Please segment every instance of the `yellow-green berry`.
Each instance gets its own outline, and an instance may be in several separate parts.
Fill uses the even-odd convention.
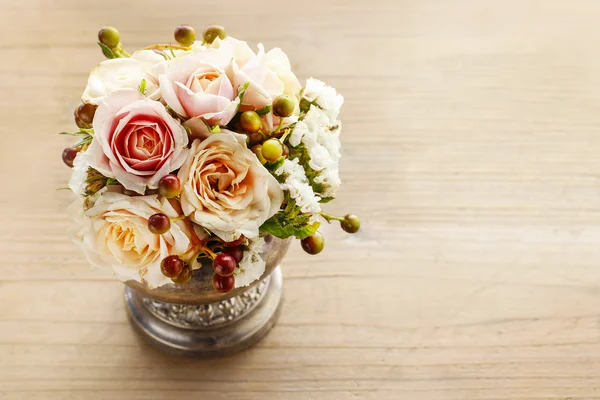
[[[260,116],[256,112],[252,111],[246,111],[241,114],[240,119],[240,126],[245,132],[252,133],[258,132],[260,130],[262,123]]]
[[[194,43],[196,39],[196,32],[192,26],[186,25],[181,25],[176,28],[174,33],[174,37],[177,42],[183,46],[188,47]]]
[[[226,32],[224,27],[219,25],[212,25],[208,27],[207,28],[203,34],[203,39],[205,43],[211,44],[217,37],[223,40],[226,36]]]
[[[277,160],[282,156],[283,152],[283,146],[281,142],[277,139],[269,139],[262,144],[262,154],[264,158],[268,161],[273,162]]]
[[[294,100],[290,96],[286,95],[277,96],[273,102],[273,112],[276,116],[281,117],[287,117],[291,116],[294,110],[295,106]]]
[[[119,45],[120,41],[120,35],[119,31],[115,28],[111,26],[106,26],[101,29],[98,33],[98,38],[100,42],[110,48],[115,48]]]

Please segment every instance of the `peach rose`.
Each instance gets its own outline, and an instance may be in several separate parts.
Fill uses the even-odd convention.
[[[179,217],[177,212],[166,199],[156,196],[137,196],[131,197],[117,192],[103,192],[91,208],[84,212],[80,199],[72,205],[71,211],[79,225],[73,236],[74,242],[80,246],[91,264],[101,268],[112,268],[117,276],[123,281],[134,280],[147,283],[150,287],[156,287],[172,282],[161,273],[160,266],[162,259],[169,255],[179,255],[185,259],[193,258],[194,250],[189,238],[190,234],[182,221],[173,221],[170,230],[162,235],[153,234],[148,229],[148,218],[155,213],[161,212],[172,218]]]
[[[187,131],[174,119],[169,114],[160,102],[149,100],[138,91],[129,89],[123,89],[112,93],[103,100],[97,109],[93,122],[94,138],[86,154],[87,163],[105,176],[116,179],[127,189],[144,195],[146,187],[153,189],[157,188],[158,181],[164,176],[180,167],[186,158],[188,139]]]
[[[215,134],[203,141],[197,140],[193,142],[187,159],[179,171],[178,176],[182,183],[181,203],[184,213],[196,223],[206,228],[225,241],[234,241],[243,234],[250,239],[259,235],[259,227],[279,210],[283,201],[283,193],[277,181],[260,163],[256,157],[246,146],[246,136],[224,130],[223,132]]]

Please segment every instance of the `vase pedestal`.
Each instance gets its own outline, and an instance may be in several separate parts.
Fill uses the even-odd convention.
[[[233,354],[254,345],[264,337],[274,325],[279,315],[282,304],[282,275],[280,267],[276,267],[271,274],[255,285],[227,299],[205,304],[180,304],[158,301],[128,286],[125,290],[125,299],[129,320],[138,333],[153,346],[169,354],[209,357]]]

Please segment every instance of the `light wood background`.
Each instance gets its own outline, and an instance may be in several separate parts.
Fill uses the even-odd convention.
[[[352,400],[600,399],[600,2],[596,0],[378,0],[233,1],[1,0],[0,13],[0,399],[111,399]],[[85,85],[88,71],[103,58],[95,43],[96,29],[108,23],[120,28],[127,49],[170,40],[173,28],[181,22],[201,27],[213,22],[224,24],[232,35],[287,51],[300,78],[315,76],[332,84],[345,95],[342,178],[345,182],[336,202],[325,208],[334,213],[354,212],[362,217],[363,232],[351,238],[333,226],[326,228],[327,247],[320,257],[306,256],[296,244],[285,262],[285,308],[279,324],[260,345],[234,357],[209,361],[170,358],[150,349],[135,336],[127,322],[122,296],[123,285],[110,276],[89,269],[81,253],[68,241],[66,208],[74,197],[64,188],[70,172],[61,162],[60,153],[71,141],[54,133],[74,129],[71,114]]]

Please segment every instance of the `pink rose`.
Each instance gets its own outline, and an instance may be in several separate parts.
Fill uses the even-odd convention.
[[[238,107],[237,90],[232,84],[225,71],[226,67],[231,64],[231,59],[227,53],[213,49],[205,49],[191,55],[175,59],[168,63],[164,72],[159,75],[160,88],[163,101],[177,113],[182,116],[191,118],[186,123],[198,136],[204,137],[207,132],[204,122],[211,124],[227,125],[234,116]]]
[[[94,138],[86,154],[87,161],[90,166],[109,178],[115,178],[127,189],[143,194],[147,186],[152,189],[157,188],[158,182],[162,177],[179,168],[186,159],[188,140],[187,132],[178,122],[171,117],[160,102],[149,100],[138,91],[129,89],[114,91],[100,103],[93,120]]]

